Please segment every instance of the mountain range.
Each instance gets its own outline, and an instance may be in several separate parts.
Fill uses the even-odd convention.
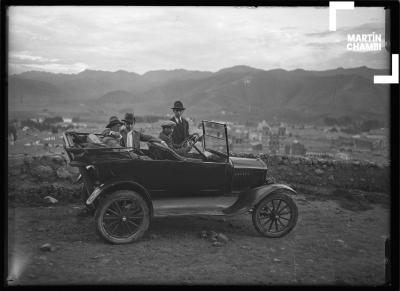
[[[164,114],[171,113],[170,107],[175,100],[181,100],[188,109],[185,114],[199,118],[207,118],[242,121],[251,120],[271,119],[275,116],[285,121],[311,121],[320,120],[324,117],[335,117],[346,116],[363,119],[387,119],[389,112],[389,85],[373,84],[373,75],[386,75],[388,71],[362,67],[345,69],[341,68],[322,71],[309,71],[300,69],[289,71],[281,69],[263,70],[245,66],[236,66],[215,72],[182,70],[184,69],[151,71],[142,75],[121,70],[115,72],[88,70],[75,74],[57,74],[39,71],[31,71],[8,76],[8,98],[10,110],[20,110],[21,108],[69,106],[73,107],[80,103],[80,112],[91,112],[95,109],[123,112],[133,110],[139,115],[150,114]]]

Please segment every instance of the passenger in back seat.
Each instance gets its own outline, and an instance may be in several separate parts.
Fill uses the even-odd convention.
[[[118,132],[120,132],[120,129],[123,124],[116,116],[112,116],[111,118],[110,116],[109,122],[105,129],[102,133],[102,135],[104,135],[102,142],[108,146],[114,148],[122,148],[120,140],[121,142],[122,135]]]
[[[124,128],[120,131],[122,136],[121,145],[128,148],[132,148],[135,150],[140,151],[140,141],[145,142],[155,142],[160,143],[166,146],[165,142],[158,138],[148,135],[142,133],[138,131],[134,130],[135,120],[133,113],[126,113],[124,119],[121,120],[123,120],[125,124]]]

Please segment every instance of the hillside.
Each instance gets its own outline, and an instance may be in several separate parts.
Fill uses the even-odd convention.
[[[385,119],[388,113],[389,86],[373,84],[373,76],[387,73],[386,72],[365,67],[345,69],[341,68],[324,71],[308,71],[300,69],[289,71],[277,69],[267,71],[246,66],[237,66],[230,68],[225,68],[214,73],[208,72],[181,70],[168,70],[151,71],[142,75],[121,70],[114,72],[86,70],[78,74],[56,74],[34,71],[11,76],[9,80],[9,97],[11,108],[17,110],[21,99],[26,103],[35,104],[39,101],[55,106],[62,103],[88,103],[98,109],[106,109],[112,104],[113,108],[120,109],[125,107],[136,108],[145,114],[167,114],[174,100],[182,100],[192,116],[203,118],[215,118],[223,116],[226,120],[270,119],[274,116],[290,121],[314,121],[326,116],[337,117],[346,115],[355,118],[370,118]]]
[[[141,102],[143,101],[132,93],[122,90],[114,90],[116,91],[111,91],[105,94],[101,97],[97,99],[91,101],[91,104],[95,105],[96,103],[105,104],[116,104],[114,103],[121,104]]]

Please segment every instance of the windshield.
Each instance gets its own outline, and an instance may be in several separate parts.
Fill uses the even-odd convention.
[[[216,151],[224,154],[229,156],[229,150],[227,144],[227,135],[226,124],[218,123],[217,122],[203,121],[204,139],[203,138],[204,145],[204,149],[210,151]]]

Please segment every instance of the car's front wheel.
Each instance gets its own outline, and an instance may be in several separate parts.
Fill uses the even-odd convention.
[[[141,195],[131,190],[119,190],[104,198],[97,207],[95,216],[96,228],[100,236],[108,242],[115,244],[121,244],[130,243],[139,239],[149,227],[150,221],[150,213],[148,205]]]
[[[282,237],[291,231],[297,223],[298,213],[298,209],[293,199],[283,192],[277,192],[269,195],[260,201],[254,208],[252,214],[253,225],[261,235],[272,238]]]

